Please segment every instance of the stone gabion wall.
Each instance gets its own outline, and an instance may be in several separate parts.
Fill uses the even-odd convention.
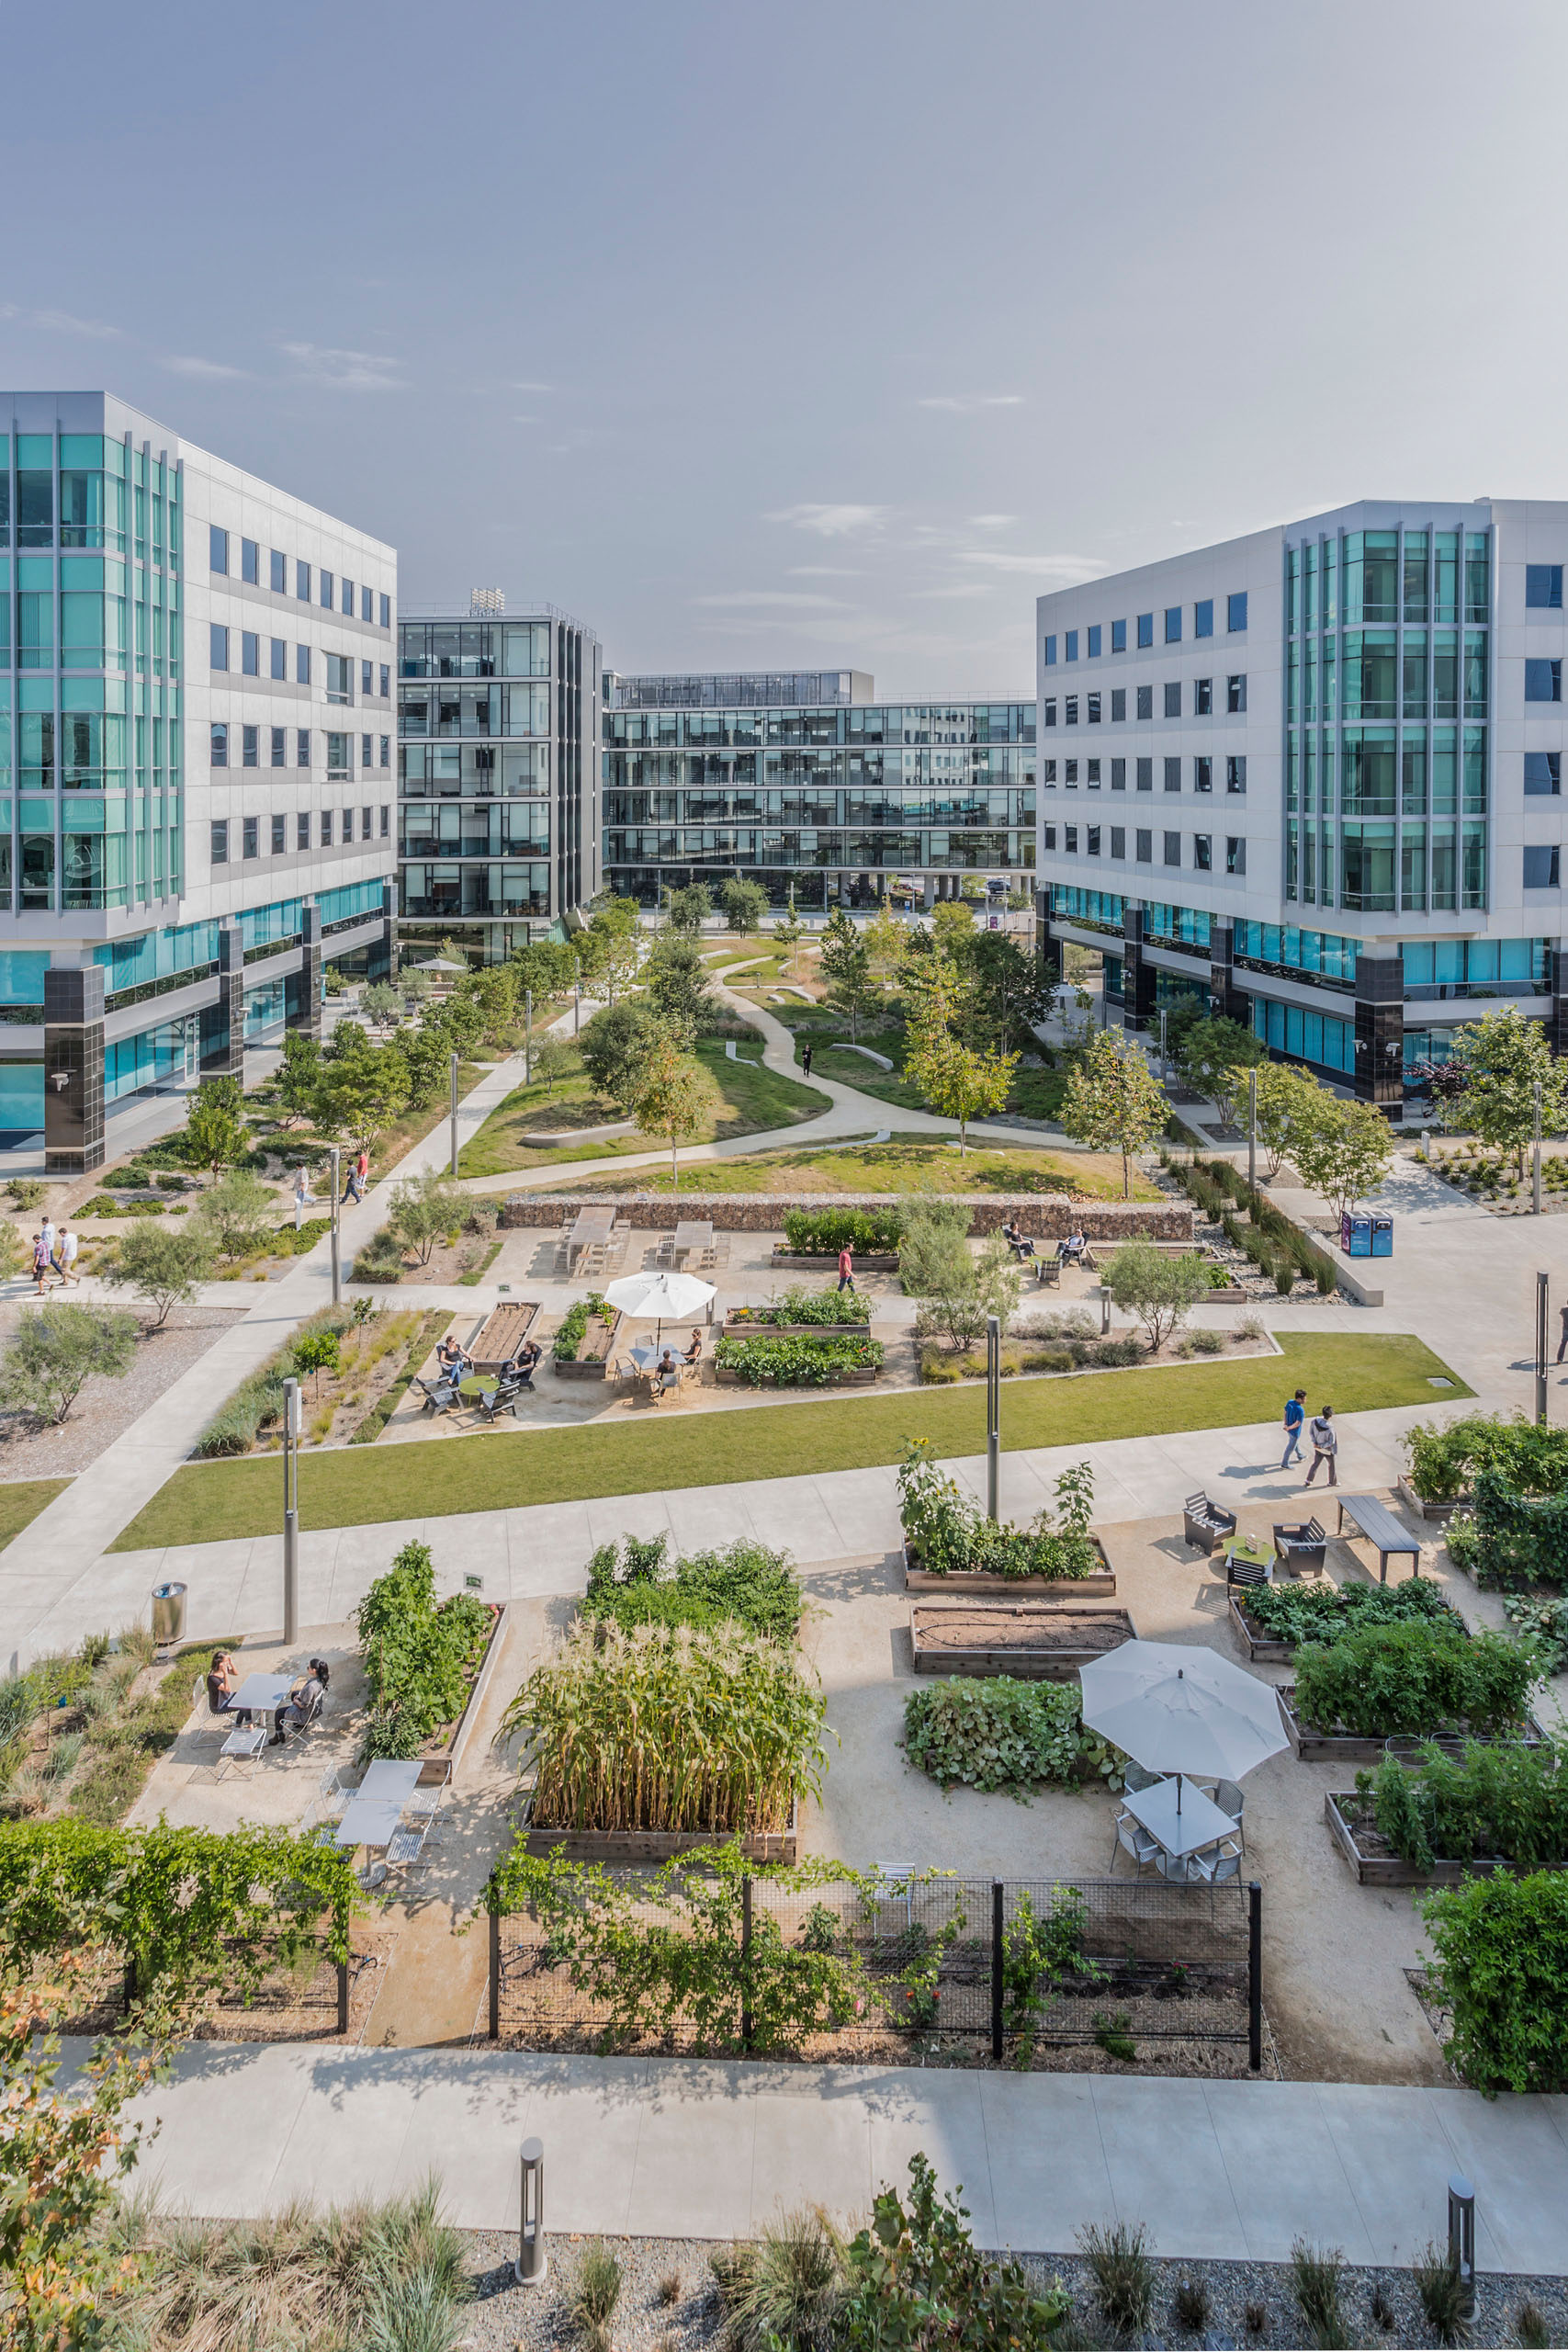
[[[1054,1241],[1077,1229],[1093,1243],[1140,1238],[1179,1243],[1195,1240],[1191,1204],[1173,1200],[1148,1204],[1090,1203],[1056,1195],[957,1195],[971,1207],[971,1233],[984,1236],[1011,1220],[1029,1237]],[[616,1211],[638,1229],[671,1230],[682,1219],[708,1219],[720,1230],[782,1234],[786,1210],[897,1206],[897,1195],[816,1196],[703,1195],[682,1193],[677,1197],[657,1193],[614,1195]],[[498,1221],[502,1227],[556,1227],[574,1217],[581,1206],[604,1204],[606,1194],[516,1193],[508,1196]]]

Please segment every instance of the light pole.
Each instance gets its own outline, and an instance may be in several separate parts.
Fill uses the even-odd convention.
[[[574,984],[574,1037],[580,1033],[581,1023],[581,981]]]
[[[341,1301],[340,1208],[339,1198],[340,1147],[334,1144],[330,1148],[331,1183],[331,1256],[333,1304],[336,1306]]]
[[[531,986],[525,986],[525,1084],[531,1084],[531,1047],[532,996]]]
[[[1545,1427],[1548,1420],[1548,1377],[1549,1274],[1545,1272],[1537,1272],[1536,1329],[1536,1420],[1539,1426]]]
[[[998,1521],[999,1440],[1000,1319],[993,1314],[987,1320],[987,1516],[993,1523]]]
[[[454,1179],[458,1175],[458,1085],[459,1056],[455,1048],[450,1055],[450,1172]]]
[[[1160,1075],[1162,1083],[1168,1082],[1168,1072],[1167,1045],[1168,1009],[1162,1006],[1159,1010],[1159,1042]]]
[[[1257,1070],[1255,1067],[1248,1069],[1248,1183],[1250,1191],[1257,1192]]]
[[[1541,1183],[1541,1081],[1538,1079],[1533,1083],[1532,1204],[1533,1214],[1540,1216],[1542,1210]]]
[[[283,1588],[283,1640],[285,1648],[291,1648],[298,1640],[298,1443],[301,1424],[301,1401],[299,1379],[289,1376],[284,1384],[283,1449],[284,1475]]]

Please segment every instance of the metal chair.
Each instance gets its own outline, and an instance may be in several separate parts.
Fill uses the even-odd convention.
[[[225,1739],[220,1751],[220,1758],[236,1765],[246,1762],[254,1764],[260,1756],[268,1736],[265,1722],[243,1725],[236,1725]]]
[[[1235,1534],[1236,1528],[1235,1514],[1211,1501],[1205,1493],[1200,1492],[1185,1498],[1183,1515],[1183,1539],[1189,1546],[1212,1555],[1217,1543]]]
[[[1308,1572],[1322,1574],[1325,1566],[1326,1541],[1325,1531],[1314,1516],[1304,1523],[1274,1523],[1272,1531],[1278,1565],[1294,1575]]]
[[[1135,1792],[1149,1788],[1167,1776],[1150,1771],[1130,1758],[1123,1771],[1124,1787]]]
[[[1206,1852],[1195,1854],[1190,1858],[1190,1874],[1195,1882],[1213,1887],[1239,1877],[1241,1863],[1241,1849],[1233,1841],[1225,1838]]]
[[[461,1405],[463,1401],[460,1384],[439,1375],[434,1381],[417,1377],[414,1385],[422,1391],[424,1398],[423,1410],[437,1416]]]
[[[1157,1843],[1129,1813],[1123,1810],[1118,1813],[1115,1821],[1115,1841],[1111,1860],[1111,1869],[1113,1872],[1117,1850],[1124,1850],[1133,1858],[1139,1871],[1150,1861],[1157,1861],[1162,1851]]]
[[[1156,1869],[1161,1876],[1174,1883],[1191,1883],[1193,1858],[1171,1855],[1163,1848],[1158,1848],[1155,1858]]]
[[[479,1411],[483,1419],[492,1422],[503,1413],[510,1412],[515,1420],[517,1417],[517,1399],[522,1394],[535,1394],[532,1382],[502,1376],[494,1390],[481,1393],[478,1400]]]
[[[339,1770],[334,1767],[323,1771],[319,1785],[319,1792],[322,1823],[340,1821],[346,1807],[350,1792],[344,1784]]]

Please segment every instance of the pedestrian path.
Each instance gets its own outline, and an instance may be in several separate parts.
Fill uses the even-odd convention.
[[[979,2245],[1066,2254],[1084,2223],[1144,2222],[1156,2256],[1282,2262],[1296,2238],[1341,2248],[1351,2263],[1407,2266],[1445,2232],[1447,2180],[1461,2170],[1475,2186],[1479,2268],[1550,2275],[1568,2274],[1568,2098],[1485,2098],[1461,2089],[581,2057],[491,2051],[338,2049],[204,2042],[181,2050],[172,2081],[145,2096],[136,2111],[163,2122],[137,2173],[171,2207],[210,2218],[250,2219],[299,2199],[339,2204],[407,2191],[434,2176],[450,2220],[469,2230],[516,2228],[519,2143],[533,2135],[545,2143],[547,2222],[553,2231],[726,2239],[751,2233],[781,2211],[819,2204],[844,2221],[865,2213],[882,2184],[907,2184],[909,2157],[923,2152],[945,2188],[961,2187]]]

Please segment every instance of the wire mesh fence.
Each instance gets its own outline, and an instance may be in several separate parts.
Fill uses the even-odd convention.
[[[694,1909],[670,1888],[642,1894],[630,1872],[617,1891],[614,1927],[585,1927],[592,1897],[574,1914],[530,1909],[491,1917],[490,2037],[524,2047],[784,2055],[817,2061],[908,2057],[913,2046],[964,2063],[1028,2063],[1033,2052],[1094,2046],[1124,2055],[1122,2045],[1198,2046],[1211,2053],[1205,2071],[1255,2071],[1262,2063],[1259,1890],[1235,1882],[1209,1889],[1149,1880],[996,1881],[911,1874],[799,1887],[761,1877],[745,1881],[730,1912]]]

